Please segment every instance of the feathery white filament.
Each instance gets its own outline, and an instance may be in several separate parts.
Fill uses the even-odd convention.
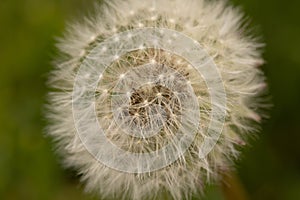
[[[261,115],[256,111],[263,106],[259,102],[259,96],[265,88],[263,75],[257,67],[262,61],[259,49],[261,44],[242,33],[242,15],[236,10],[221,1],[190,0],[186,1],[176,0],[166,0],[148,1],[128,0],[122,1],[105,1],[98,7],[94,17],[81,24],[74,25],[59,45],[60,50],[67,56],[59,61],[50,81],[51,86],[56,90],[50,93],[49,118],[53,122],[49,127],[48,133],[58,140],[59,152],[64,156],[66,165],[78,169],[89,190],[97,191],[102,197],[141,199],[159,199],[165,191],[175,199],[189,199],[192,194],[200,192],[205,182],[218,178],[220,173],[231,165],[230,159],[238,155],[237,147],[245,144],[246,134],[255,130],[251,121],[260,121]]]

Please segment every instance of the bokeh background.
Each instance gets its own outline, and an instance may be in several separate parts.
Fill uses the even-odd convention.
[[[58,156],[54,154],[50,139],[45,137],[43,132],[46,122],[43,115],[43,106],[47,89],[45,82],[47,78],[47,73],[52,69],[51,61],[56,52],[55,45],[55,36],[61,36],[65,27],[65,22],[71,19],[82,16],[92,6],[94,1],[89,0],[0,0],[0,7],[0,199],[7,200],[61,200],[65,199],[82,200],[90,200],[95,198],[91,196],[83,194],[83,187],[79,182],[75,171],[63,169],[60,164]],[[270,114],[271,118],[265,122],[258,139],[252,140],[251,147],[244,150],[242,158],[236,162],[237,170],[238,189],[243,190],[249,200],[295,200],[300,199],[300,11],[300,1],[294,0],[287,1],[277,0],[231,0],[235,5],[239,5],[252,20],[252,24],[259,25],[257,30],[262,34],[266,43],[265,58],[268,62],[262,67],[267,76],[274,106]],[[222,190],[219,186],[210,186],[206,192],[206,200],[220,200],[225,199]]]

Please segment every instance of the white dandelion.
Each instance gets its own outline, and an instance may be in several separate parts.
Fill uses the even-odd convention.
[[[255,132],[262,117],[261,111],[264,106],[261,96],[266,88],[264,76],[259,67],[263,62],[260,49],[264,46],[245,31],[243,16],[239,10],[221,1],[189,0],[155,0],[151,1],[127,0],[106,0],[97,6],[93,15],[82,22],[72,24],[58,46],[62,55],[56,62],[56,69],[52,72],[49,84],[53,89],[49,94],[48,117],[51,122],[47,132],[56,140],[58,152],[63,156],[65,165],[77,169],[88,190],[98,193],[102,198],[159,199],[167,194],[174,199],[190,199],[194,194],[201,193],[206,183],[219,180],[222,173],[231,167],[231,160],[238,157],[240,146],[246,145],[249,134]]]

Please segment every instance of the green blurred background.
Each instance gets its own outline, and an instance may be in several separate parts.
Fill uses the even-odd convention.
[[[0,0],[0,7],[0,199],[7,200],[27,200],[94,199],[82,193],[83,188],[76,176],[76,172],[65,170],[60,166],[58,157],[54,154],[50,139],[44,137],[43,132],[46,123],[42,113],[45,96],[47,89],[45,85],[47,74],[51,69],[51,60],[56,53],[54,37],[62,34],[67,20],[87,12],[93,1],[88,0]],[[264,36],[264,40],[267,44],[265,55],[267,63],[263,68],[268,78],[270,89],[273,99],[274,107],[270,114],[271,118],[263,126],[259,139],[251,141],[252,147],[245,149],[242,158],[236,162],[238,176],[249,198],[255,200],[300,200],[300,22],[300,1],[260,0],[233,0],[234,4],[241,6],[248,16],[252,18],[253,24],[260,25],[259,30]],[[207,200],[223,200],[221,189],[216,186],[211,186],[207,191]]]

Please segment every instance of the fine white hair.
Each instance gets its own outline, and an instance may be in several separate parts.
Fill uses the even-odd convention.
[[[247,140],[259,127],[266,105],[263,97],[266,87],[264,75],[259,67],[263,62],[261,49],[264,45],[247,31],[247,24],[241,11],[224,1],[188,0],[106,0],[96,5],[95,11],[81,22],[75,21],[69,25],[64,36],[57,45],[61,53],[49,78],[50,91],[47,116],[50,122],[47,132],[55,141],[58,153],[62,155],[65,166],[75,168],[86,185],[86,190],[98,193],[102,198],[129,199],[163,199],[166,194],[175,199],[191,199],[194,194],[201,193],[206,183],[220,179],[220,174],[225,173],[231,167],[232,159],[238,158],[240,147],[247,144]],[[117,169],[125,166],[110,167],[120,163],[118,156],[113,154],[110,149],[100,138],[95,123],[101,126],[104,136],[113,144],[123,150],[132,153],[148,153],[175,143],[173,137],[194,132],[193,140],[184,151],[175,145],[171,152],[180,152],[180,156],[165,166],[146,171],[138,170],[131,173],[129,169],[123,171]],[[169,39],[162,36],[153,41],[153,47],[146,46],[148,37],[142,38],[141,33],[146,34],[153,29],[159,34],[165,30],[171,35]],[[220,132],[209,152],[204,155],[202,145],[205,140],[210,138],[209,129],[213,132]],[[198,60],[211,63],[207,70],[215,66],[215,71],[199,73],[191,60]],[[120,49],[127,45],[133,49],[124,53]],[[215,91],[210,85],[221,85],[220,91]],[[196,47],[202,47],[199,54],[192,54]],[[97,76],[97,84],[91,87],[92,81]],[[182,56],[172,52],[176,47]],[[195,42],[195,48],[185,40]],[[171,49],[154,48],[160,45]],[[126,165],[134,166],[139,164],[134,162]],[[93,108],[97,119],[92,118]],[[216,125],[210,128],[211,119]],[[84,101],[91,98],[90,105]],[[147,163],[147,169],[151,167],[152,163]],[[101,162],[101,158],[110,163]]]

